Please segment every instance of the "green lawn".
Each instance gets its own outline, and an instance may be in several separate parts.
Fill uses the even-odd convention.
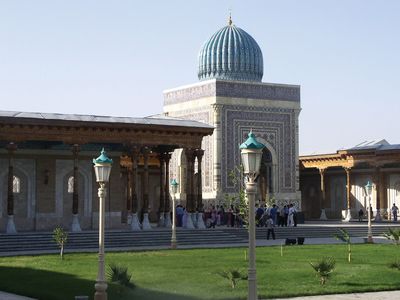
[[[335,293],[346,293],[358,291],[371,291],[400,289],[400,271],[388,268],[388,263],[400,258],[400,247],[393,245],[375,245],[361,244],[353,246],[353,261],[350,265],[347,261],[346,245],[318,245],[290,246],[284,248],[284,256],[280,257],[280,247],[257,247],[257,272],[258,294],[263,298]],[[109,299],[143,299],[162,300],[172,299],[176,300],[189,299],[245,299],[247,292],[247,282],[242,280],[233,291],[227,281],[214,273],[220,271],[235,268],[246,270],[247,264],[244,257],[245,248],[231,248],[227,249],[210,249],[163,251],[107,253],[106,261],[126,265],[133,274],[133,281],[137,286],[136,290],[120,292],[115,285],[109,285]],[[0,290],[12,292],[41,299],[72,299],[76,295],[88,295],[92,298],[94,291],[94,282],[97,272],[97,254],[67,254],[62,262],[57,255],[13,257],[0,257]],[[326,286],[320,286],[319,281],[309,263],[324,256],[333,256],[336,261],[336,270]]]

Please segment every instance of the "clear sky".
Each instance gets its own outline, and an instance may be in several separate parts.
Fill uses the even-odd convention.
[[[180,1],[64,0],[33,1],[1,0],[0,5],[0,110],[71,113],[142,117],[162,112],[163,97],[162,90],[197,82],[197,55],[203,42],[226,23],[228,13],[231,8],[234,23],[252,35],[261,47],[264,58],[264,82],[301,84],[300,154],[332,152],[370,139],[385,138],[392,143],[400,143],[400,1],[330,0],[229,1],[225,0]]]

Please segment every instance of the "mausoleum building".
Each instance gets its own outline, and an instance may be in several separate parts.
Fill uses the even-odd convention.
[[[256,135],[258,140],[266,146],[263,154],[261,171],[259,179],[258,200],[262,202],[274,198],[278,205],[293,203],[301,210],[301,197],[299,189],[298,140],[298,119],[301,108],[300,103],[300,86],[295,85],[268,83],[262,82],[263,72],[263,56],[259,45],[247,32],[233,24],[229,18],[228,25],[220,29],[205,42],[198,55],[198,74],[199,82],[164,91],[164,113],[169,116],[200,121],[215,127],[214,133],[203,140],[204,157],[202,161],[203,185],[203,194],[204,200],[214,204],[221,203],[226,195],[237,192],[237,188],[228,175],[240,165],[240,153],[239,146],[246,138],[251,129]],[[171,170],[173,176],[184,180],[186,172],[186,153],[178,149],[173,156]],[[179,197],[184,201],[185,197],[185,187],[181,186]]]

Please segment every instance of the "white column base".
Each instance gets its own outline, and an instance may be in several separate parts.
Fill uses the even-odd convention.
[[[158,223],[158,227],[165,227],[165,224],[164,213],[162,212],[161,211]]]
[[[17,234],[17,232],[14,221],[14,215],[8,215],[7,223],[6,228],[6,234]]]
[[[196,227],[199,229],[206,229],[206,228],[203,218],[203,214],[202,212],[198,212],[197,215],[197,223]]]
[[[131,230],[134,231],[141,231],[141,226],[139,220],[138,215],[137,213],[133,213],[131,217]]]
[[[164,213],[165,227],[169,228],[172,227],[171,219],[170,214],[171,213],[168,212]]]
[[[346,218],[345,217],[344,221],[349,222],[351,219],[351,210],[349,209],[347,209]]]
[[[152,228],[150,222],[149,223],[148,213],[144,213],[143,216],[142,229],[145,230],[151,230]]]
[[[80,232],[82,231],[80,225],[79,221],[78,214],[73,214],[72,219],[71,231],[74,232]]]
[[[128,211],[127,218],[127,225],[131,225],[132,221],[132,214],[129,212]]]
[[[191,229],[195,229],[193,222],[192,215],[192,213],[187,213],[187,218],[186,227],[184,228]]]
[[[380,211],[380,209],[377,209],[376,215],[375,218],[375,222],[381,222],[382,221],[382,217]]]
[[[328,220],[327,215],[326,217],[325,209],[321,209],[321,214],[319,219],[322,220]]]

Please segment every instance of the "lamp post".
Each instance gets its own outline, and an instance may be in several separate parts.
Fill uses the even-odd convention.
[[[173,211],[172,220],[172,230],[171,245],[171,249],[175,249],[177,248],[176,229],[176,195],[179,183],[178,185],[178,182],[174,178],[171,182],[171,188],[173,196],[172,201],[173,199],[172,206],[172,213]]]
[[[365,187],[368,197],[368,204],[369,202],[368,209],[368,231],[367,242],[369,243],[373,243],[372,233],[371,216],[371,198],[372,188],[372,184],[368,181]]]
[[[260,168],[262,155],[262,150],[265,146],[257,141],[255,136],[251,130],[248,135],[248,139],[242,144],[240,146],[242,162],[246,179],[246,195],[248,199],[249,211],[249,257],[248,280],[248,300],[257,300],[257,295],[256,273],[255,250],[255,195],[257,190],[256,181]]]
[[[95,289],[96,291],[94,297],[95,300],[107,300],[107,285],[105,277],[105,265],[104,242],[104,231],[105,199],[106,193],[105,184],[109,181],[109,177],[111,172],[112,160],[108,158],[104,149],[103,148],[99,157],[93,160],[96,179],[100,186],[98,190],[99,202],[99,259],[98,274],[95,285]]]

